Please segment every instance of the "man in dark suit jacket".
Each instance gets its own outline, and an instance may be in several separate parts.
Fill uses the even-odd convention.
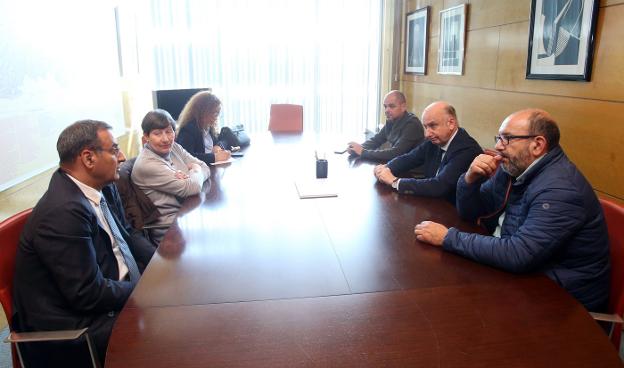
[[[426,141],[409,152],[394,159],[386,165],[378,165],[373,172],[380,182],[390,185],[400,193],[424,196],[445,198],[454,204],[457,180],[462,173],[466,171],[473,159],[482,152],[481,147],[465,130],[459,127],[455,110],[448,102],[439,101],[429,105],[423,112],[422,119]],[[425,178],[420,179],[410,178],[400,178],[396,176],[424,164]]]
[[[37,331],[77,329],[87,327],[99,358],[103,362],[110,333],[115,320],[138,280],[140,268],[146,265],[154,250],[148,241],[128,234],[116,188],[107,186],[118,178],[118,167],[125,159],[116,142],[107,123],[88,120],[74,123],[62,132],[57,143],[61,167],[53,174],[47,191],[35,207],[22,233],[16,259],[13,298],[14,304],[13,327],[18,331]],[[89,350],[84,340],[75,342],[42,342],[20,345],[28,366],[89,366]]]

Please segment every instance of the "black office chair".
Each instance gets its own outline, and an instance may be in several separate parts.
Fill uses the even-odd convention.
[[[132,227],[143,232],[145,236],[156,246],[158,245],[154,240],[153,233],[161,231],[169,227],[168,225],[162,225],[156,223],[161,215],[158,209],[142,190],[137,187],[131,180],[131,173],[137,157],[124,161],[120,168],[120,179],[115,183],[121,197],[126,219]]]

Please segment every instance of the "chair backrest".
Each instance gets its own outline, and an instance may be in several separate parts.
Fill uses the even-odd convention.
[[[283,104],[272,104],[270,112],[269,131],[274,132],[303,132],[303,105]]]
[[[608,229],[610,247],[611,269],[609,312],[622,316],[624,312],[624,206],[616,204],[615,202],[601,198],[600,200],[604,213]],[[621,327],[617,325],[612,334],[612,343],[618,348],[620,347]]]
[[[124,210],[126,219],[132,227],[138,230],[143,230],[146,225],[150,225],[158,221],[161,214],[157,207],[153,203],[149,197],[131,181],[131,174],[137,157],[135,157],[125,161],[120,167],[119,174],[119,178],[115,184],[120,196]]]
[[[13,281],[15,269],[15,259],[21,233],[26,222],[32,211],[32,208],[18,213],[0,223],[0,301],[11,330],[12,306],[12,299]],[[14,346],[12,346],[13,367],[21,367]]]

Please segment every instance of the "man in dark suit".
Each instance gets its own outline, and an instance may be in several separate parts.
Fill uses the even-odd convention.
[[[422,124],[425,130],[426,141],[407,153],[392,160],[386,165],[377,165],[373,171],[380,182],[390,185],[400,193],[432,197],[442,197],[454,204],[455,200],[456,183],[460,175],[465,172],[474,158],[482,152],[481,146],[463,129],[459,127],[455,109],[445,101],[439,101],[431,104],[424,109],[422,117]],[[423,165],[425,177],[420,179],[412,178],[400,178],[396,176]]]
[[[84,120],[70,125],[60,134],[57,144],[61,167],[53,174],[47,191],[35,207],[22,233],[17,253],[13,296],[14,304],[13,327],[18,331],[70,330],[87,327],[99,358],[103,362],[113,323],[140,277],[140,268],[146,265],[154,250],[148,241],[136,235],[129,235],[116,189],[108,185],[118,178],[118,167],[125,159],[116,142],[109,125],[101,121]],[[40,342],[20,345],[28,366],[88,366],[90,361],[87,344],[83,340],[74,342]]]

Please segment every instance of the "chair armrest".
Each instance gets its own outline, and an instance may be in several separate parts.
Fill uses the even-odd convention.
[[[4,342],[19,343],[28,342],[53,341],[74,340],[82,336],[87,331],[87,327],[82,329],[74,330],[51,331],[33,332],[15,332],[13,331],[5,338]]]
[[[91,361],[93,368],[100,368],[100,363],[92,342],[87,332],[88,328],[82,328],[84,329],[32,332],[17,332],[11,331],[9,335],[5,338],[4,342],[14,344],[18,354],[20,363],[23,368],[24,364],[24,361],[18,344],[28,342],[62,341],[67,340],[74,340],[79,338],[84,335],[88,346]]]
[[[595,320],[621,324],[624,323],[624,321],[619,315],[613,314],[607,314],[590,312],[590,314]]]

